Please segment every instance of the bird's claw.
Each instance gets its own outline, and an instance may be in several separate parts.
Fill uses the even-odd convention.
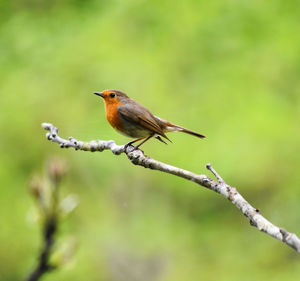
[[[134,146],[133,147],[132,142],[130,142],[126,144],[125,143],[124,148],[125,152],[132,152],[138,150],[140,150],[144,155],[144,151],[140,149],[139,148],[138,146]],[[131,147],[133,148],[128,148]]]
[[[124,150],[126,151],[131,145],[133,148],[132,143],[132,142],[130,142],[124,145]]]
[[[144,151],[139,148],[140,147],[135,146],[132,151],[134,151],[138,150],[142,152],[144,155]]]

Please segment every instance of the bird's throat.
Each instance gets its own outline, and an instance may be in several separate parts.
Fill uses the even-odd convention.
[[[118,106],[122,105],[119,103],[105,103],[106,118],[112,127],[116,129],[117,130],[122,130],[122,124],[120,119],[119,114],[117,110]]]

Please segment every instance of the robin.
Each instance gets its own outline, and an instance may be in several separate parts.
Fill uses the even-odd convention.
[[[168,121],[155,116],[146,108],[130,98],[124,93],[118,90],[109,89],[111,90],[105,90],[101,92],[95,92],[96,95],[101,96],[104,100],[105,104],[106,118],[112,127],[122,134],[128,137],[134,138],[136,139],[126,144],[126,147],[138,141],[144,140],[135,146],[133,150],[137,149],[148,140],[153,137],[166,144],[167,144],[161,137],[166,139],[171,142],[171,140],[166,136],[165,132],[183,132],[201,138],[205,138],[205,136],[203,135],[174,124]]]

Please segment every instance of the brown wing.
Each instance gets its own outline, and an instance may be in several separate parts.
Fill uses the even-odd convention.
[[[153,115],[150,111],[141,105],[133,101],[132,102],[125,105],[119,106],[117,110],[121,117],[130,122],[135,124],[137,126],[148,129],[150,131],[159,135],[160,135],[169,140]]]

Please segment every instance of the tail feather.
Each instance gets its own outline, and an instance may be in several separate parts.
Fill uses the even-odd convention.
[[[186,133],[200,138],[205,138],[205,136],[196,132],[189,130],[185,128],[172,123],[166,120],[160,118],[156,116],[155,117],[156,119],[159,123],[164,132],[174,132],[178,131]]]
[[[184,128],[181,128],[180,131],[200,138],[205,138],[205,136],[201,134],[195,132]]]
[[[155,138],[163,143],[167,145],[167,142],[162,139],[158,134]],[[173,141],[168,140],[171,142]]]

